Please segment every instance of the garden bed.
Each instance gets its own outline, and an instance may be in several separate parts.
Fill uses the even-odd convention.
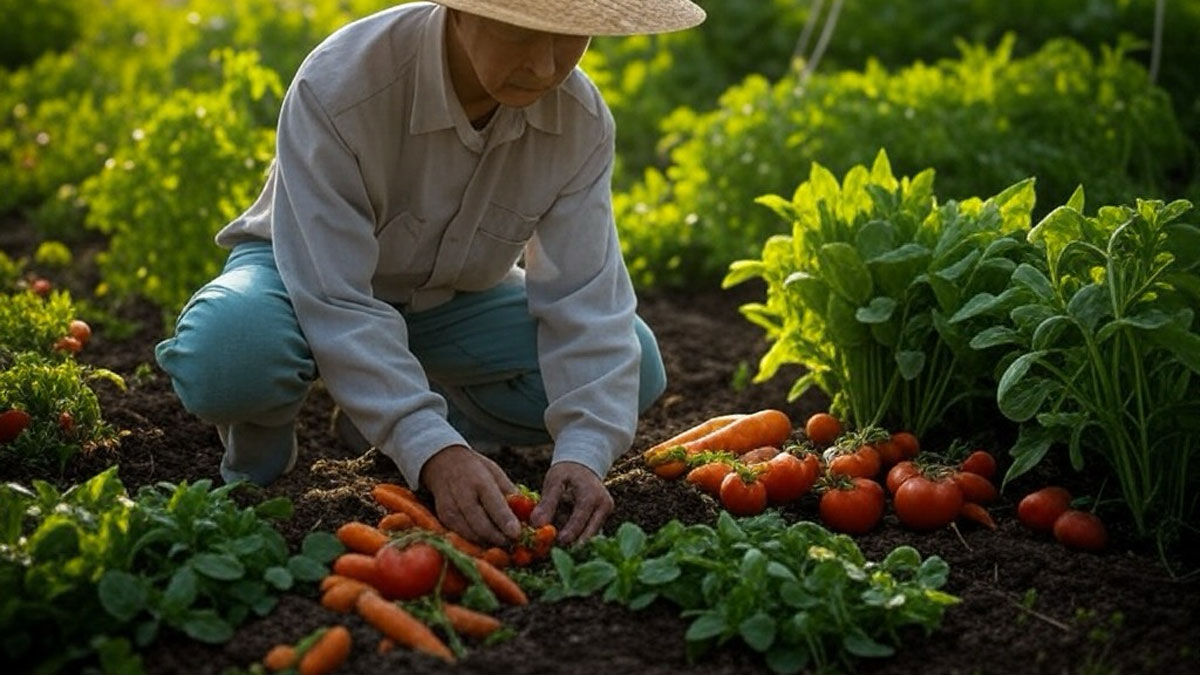
[[[1200,586],[1194,577],[1172,580],[1152,550],[1134,545],[1120,522],[1111,524],[1112,543],[1103,554],[1068,552],[1052,540],[1031,534],[1014,519],[1016,498],[1051,478],[1072,486],[1088,477],[1056,474],[1051,461],[1015,483],[991,509],[1000,527],[995,533],[966,523],[958,530],[920,534],[904,529],[890,512],[875,532],[856,539],[869,559],[879,559],[896,546],[909,543],[925,555],[941,555],[952,567],[946,590],[963,600],[947,610],[942,627],[931,636],[910,635],[894,658],[861,662],[861,672],[1116,672],[1191,673],[1200,666]],[[458,672],[566,673],[571,672],[768,672],[760,657],[743,646],[721,647],[689,666],[684,650],[685,621],[663,602],[636,613],[593,598],[502,609],[498,616],[516,632],[510,640],[473,650],[457,667]],[[766,384],[734,388],[766,348],[759,330],[740,318],[736,308],[762,290],[749,287],[738,291],[644,297],[640,312],[659,337],[670,380],[666,394],[640,421],[635,447],[644,447],[708,416],[778,406],[800,422],[827,402],[812,395],[790,405],[784,398],[796,371],[787,371]],[[148,305],[126,309],[127,318],[140,320],[142,327],[131,339],[115,343],[99,333],[82,358],[123,374],[131,385],[125,394],[103,382],[97,386],[106,419],[126,433],[117,447],[72,460],[59,483],[78,482],[117,462],[128,490],[159,481],[216,479],[221,449],[215,432],[181,409],[164,374],[153,365],[152,348],[158,338],[157,311]],[[342,447],[328,427],[332,401],[317,387],[300,418],[301,455],[295,470],[264,492],[292,499],[297,511],[282,531],[294,546],[311,530],[331,530],[352,518],[371,522],[383,512],[369,497],[374,482],[399,480],[394,465],[376,452],[358,456]],[[345,621],[358,645],[342,673],[445,672],[445,664],[404,650],[376,655],[377,632],[358,618],[334,615],[320,606],[315,593],[287,595],[271,615],[246,624],[224,646],[212,647],[167,634],[144,654],[148,673],[216,673],[255,662],[276,642],[290,642],[323,625]],[[666,482],[642,470],[632,454],[615,466],[607,479],[617,505],[605,531],[631,520],[650,532],[674,517],[688,523],[714,521],[719,506],[681,481]],[[515,481],[539,486],[550,448],[502,449],[499,459]],[[811,494],[782,511],[788,520],[816,518],[815,499]],[[1003,430],[983,437],[1004,438]],[[4,476],[25,482],[30,476]]]

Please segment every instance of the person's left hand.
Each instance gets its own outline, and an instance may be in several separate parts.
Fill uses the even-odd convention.
[[[562,499],[567,498],[574,505],[567,523],[559,531],[557,541],[560,545],[568,545],[577,542],[585,542],[597,533],[613,509],[614,500],[601,480],[592,470],[577,462],[565,461],[552,465],[545,476],[540,502],[530,516],[530,523],[537,527],[550,523]]]

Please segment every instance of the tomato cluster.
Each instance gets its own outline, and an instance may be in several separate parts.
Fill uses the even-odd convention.
[[[510,554],[511,563],[522,568],[548,556],[555,542],[557,535],[557,528],[549,523],[536,527],[530,525],[530,516],[540,501],[540,497],[538,493],[522,485],[517,485],[517,492],[507,495],[506,500],[511,510],[522,524],[521,534],[511,547]]]
[[[1052,532],[1056,540],[1071,548],[1095,551],[1101,550],[1107,545],[1108,535],[1102,520],[1093,513],[1070,508],[1072,497],[1069,491],[1059,486],[1048,486],[1035,491],[1025,496],[1018,504],[1018,519],[1027,527],[1036,532]]]

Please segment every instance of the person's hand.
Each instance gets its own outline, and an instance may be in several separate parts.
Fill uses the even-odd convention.
[[[437,515],[448,528],[475,542],[502,546],[508,539],[516,539],[520,533],[520,524],[506,502],[505,495],[515,491],[514,485],[497,464],[465,446],[455,445],[443,449],[428,459],[421,471],[421,482],[433,493]]]
[[[546,475],[543,485],[541,500],[530,516],[531,525],[538,527],[549,523],[557,510],[560,500],[567,499],[574,504],[567,523],[560,529],[557,540],[560,545],[567,545],[577,542],[585,542],[597,533],[613,509],[614,503],[613,499],[601,480],[592,470],[577,462],[566,461],[553,464]]]

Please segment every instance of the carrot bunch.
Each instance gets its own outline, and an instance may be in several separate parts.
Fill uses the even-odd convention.
[[[721,451],[740,456],[762,447],[777,447],[789,438],[793,431],[791,421],[785,413],[774,409],[764,409],[751,414],[730,414],[712,418],[654,446],[643,453],[643,458],[648,467],[658,476],[668,479],[675,479],[687,473],[689,456],[708,451]]]
[[[294,645],[284,644],[277,645],[267,652],[262,664],[270,671],[275,672],[294,668],[302,675],[323,675],[333,672],[343,664],[351,652],[352,640],[349,632],[342,624],[317,630]]]

